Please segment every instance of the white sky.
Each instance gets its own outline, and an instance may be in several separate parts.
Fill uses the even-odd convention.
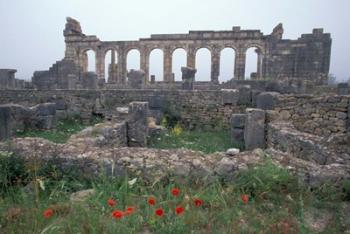
[[[291,1],[281,0],[139,0],[0,0],[0,68],[13,68],[18,70],[17,78],[30,79],[35,70],[46,70],[56,61],[62,59],[64,55],[64,44],[63,31],[66,17],[70,16],[80,21],[84,33],[88,35],[95,35],[104,41],[113,40],[133,40],[159,33],[186,33],[190,30],[231,30],[232,26],[240,26],[244,29],[259,29],[268,35],[279,22],[283,23],[285,32],[284,39],[296,39],[303,33],[311,33],[313,28],[323,27],[325,31],[332,34],[333,42],[332,48],[331,71],[340,80],[350,77],[349,63],[350,59],[350,42],[348,44],[350,20],[350,0],[295,0]],[[209,61],[205,61],[208,54],[204,51],[198,59],[198,68],[197,77],[202,80],[209,79]],[[221,74],[224,80],[231,78],[233,66],[233,55],[226,51],[222,59],[223,67]],[[151,74],[156,74],[158,80],[161,73],[161,54],[157,53],[151,57]],[[178,73],[182,58],[180,50],[174,61],[174,71]],[[250,57],[248,63],[248,74],[255,66]],[[136,60],[133,56],[130,60],[129,68],[135,66]]]

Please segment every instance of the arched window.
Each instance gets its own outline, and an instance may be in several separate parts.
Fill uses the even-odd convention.
[[[258,77],[258,48],[256,47],[250,47],[246,52],[246,56],[245,75],[245,79],[250,79],[256,77]]]
[[[158,81],[163,81],[164,79],[163,63],[164,59],[164,54],[162,50],[160,49],[155,49],[151,51],[149,61],[149,67],[150,75],[155,75],[155,80]]]
[[[234,78],[235,58],[235,50],[231,48],[225,48],[221,51],[220,56],[220,69],[219,82],[225,82],[233,78]]]
[[[112,69],[115,69],[115,66],[114,68],[112,67],[112,63],[114,62],[114,65],[117,64],[117,52],[114,50],[111,49],[107,51],[105,55],[105,70],[104,68],[105,74],[105,78],[106,82],[111,78],[110,76],[112,71],[110,70]],[[112,53],[114,53],[114,57],[112,57]],[[113,62],[112,60],[114,59],[114,61]],[[115,70],[114,72],[116,72]]]
[[[211,54],[209,50],[205,48],[200,48],[202,49],[197,50],[196,55],[196,68],[197,70],[195,78],[196,81],[210,81],[211,79]]]
[[[83,53],[82,64],[84,73],[85,72],[96,72],[96,64],[95,51],[91,49],[89,49]]]
[[[140,54],[139,50],[135,49],[133,49],[129,51],[127,55],[127,70],[130,71],[131,69],[138,70],[140,69]]]
[[[182,76],[181,67],[185,67],[187,62],[187,54],[185,50],[181,48],[177,48],[179,49],[174,50],[172,56],[172,71],[175,75],[175,81],[180,81],[182,80]]]

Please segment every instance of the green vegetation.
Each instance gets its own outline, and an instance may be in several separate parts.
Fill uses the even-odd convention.
[[[58,121],[58,122],[55,129],[49,130],[41,130],[25,129],[27,130],[17,132],[16,135],[18,137],[38,137],[46,139],[56,143],[64,143],[68,140],[70,136],[82,130],[88,126],[91,125],[95,124],[101,121],[100,117],[94,119],[88,124],[83,123],[80,119],[76,118],[77,119],[69,119]]]
[[[188,130],[183,130],[178,124],[171,128],[166,132],[162,133],[159,135],[150,137],[148,142],[148,146],[152,148],[167,149],[184,148],[207,153],[221,152],[233,147],[236,147],[242,149],[243,146],[239,145],[232,145],[229,131],[224,129],[212,131],[202,130],[199,129],[190,131]]]
[[[12,170],[5,170],[1,175],[2,192],[0,196],[0,233],[140,233],[148,231],[152,233],[283,233],[310,233],[309,224],[305,213],[311,208],[334,214],[323,233],[342,233],[350,229],[350,223],[345,222],[340,203],[346,199],[345,195],[341,189],[337,188],[313,191],[289,174],[286,170],[279,168],[267,159],[265,164],[248,170],[238,175],[236,180],[232,182],[222,182],[218,180],[205,184],[200,182],[190,183],[178,178],[167,178],[167,180],[156,180],[147,183],[140,178],[116,177],[106,177],[103,173],[94,178],[88,178],[76,172],[73,165],[70,169],[65,168],[64,173],[51,162],[49,166],[43,164],[35,170],[18,170],[16,175],[6,175]],[[11,165],[16,165],[20,168],[32,167],[33,163],[26,162],[12,154],[1,152],[2,164]],[[82,202],[70,202],[70,196],[73,191],[92,188],[96,193]],[[112,212],[116,210],[124,211],[130,206],[135,210],[130,214],[122,213],[123,217],[119,219],[112,216]],[[171,193],[173,188],[180,188],[180,196],[175,196]],[[164,211],[164,216],[157,216],[155,210],[161,207]],[[184,212],[177,215],[175,209],[176,205],[184,208]],[[44,217],[43,212],[48,209],[53,212],[51,217]],[[151,206],[148,202],[149,197],[155,198],[155,205]],[[117,203],[113,207],[108,204],[108,199],[113,199]],[[197,206],[193,199],[199,199],[204,203]],[[31,181],[33,189],[23,186]],[[7,178],[12,178],[9,184]],[[23,171],[29,172],[22,175]]]

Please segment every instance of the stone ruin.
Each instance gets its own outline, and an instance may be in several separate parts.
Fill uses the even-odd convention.
[[[14,77],[14,70],[0,70],[0,139],[10,141],[14,147],[28,157],[33,149],[44,157],[59,150],[59,156],[75,162],[81,160],[91,173],[95,173],[99,165],[103,164],[107,173],[120,175],[127,172],[136,172],[150,178],[172,175],[201,178],[213,176],[222,176],[228,179],[233,178],[237,171],[259,163],[268,155],[275,163],[291,170],[313,187],[327,181],[337,183],[350,177],[350,93],[348,84],[339,84],[336,89],[325,85],[329,70],[331,45],[331,37],[321,29],[314,29],[312,34],[304,34],[297,40],[282,39],[284,29],[280,23],[269,36],[257,30],[241,30],[238,26],[229,31],[191,31],[187,34],[167,34],[155,35],[135,41],[101,41],[95,36],[88,36],[83,33],[79,22],[68,17],[64,33],[66,45],[65,57],[56,63],[47,71],[35,71],[31,84],[22,85]],[[214,129],[220,126],[231,131],[232,148],[240,144],[246,151],[231,150],[208,155],[183,149],[171,150],[146,149],[148,136],[162,130],[158,126],[164,114],[170,111],[178,116],[181,125],[189,129],[199,128]],[[105,118],[106,122],[90,127],[75,135],[65,144],[54,144],[43,139],[15,138],[14,132],[28,127],[40,129],[53,128],[56,120],[78,116],[84,121],[96,115]],[[236,51],[234,78],[220,85],[218,81],[220,62],[220,51],[228,46]],[[196,82],[195,54],[199,48],[209,48],[212,58],[210,82]],[[154,76],[149,74],[149,54],[154,49],[161,49],[164,53],[164,81],[156,81]],[[174,81],[172,70],[172,53],[178,47],[187,51],[187,66],[182,68],[182,82]],[[252,75],[252,80],[244,80],[246,50],[251,47],[257,48],[258,58],[258,72]],[[126,71],[126,55],[132,49],[138,49],[141,55],[140,70]],[[87,71],[87,50],[93,50],[96,55],[96,73]],[[108,82],[105,82],[105,54],[110,50],[118,53],[117,62],[113,52],[109,72]],[[6,148],[4,142],[0,148]]]

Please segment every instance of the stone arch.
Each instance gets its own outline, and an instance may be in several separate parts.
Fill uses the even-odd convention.
[[[196,75],[196,81],[211,81],[211,54],[212,54],[211,50],[206,47],[201,47],[203,48],[195,49],[195,66],[197,70]]]
[[[118,71],[118,53],[116,49],[112,47],[110,48],[108,48],[103,51],[104,72],[104,75],[106,82],[116,82]]]
[[[181,81],[182,79],[181,67],[185,67],[187,63],[187,53],[186,49],[180,46],[178,47],[172,51],[172,73],[174,73],[175,79],[175,81]]]
[[[82,50],[80,54],[80,64],[83,70],[83,72],[95,72],[97,71],[96,60],[96,50],[92,48],[86,48]]]
[[[262,55],[262,51],[261,48],[254,45],[250,45],[245,51],[245,79],[260,79],[261,77]]]
[[[230,80],[232,78],[234,78],[235,64],[236,57],[237,53],[235,49],[232,47],[225,47],[220,50],[220,63],[219,82],[222,82]]]
[[[134,69],[139,70],[141,67],[141,53],[140,49],[131,47],[126,50],[126,65],[127,71]]]
[[[150,50],[148,57],[149,55],[149,74],[151,75],[155,75],[155,80],[158,81],[163,81],[164,75],[164,65],[163,67],[164,61],[164,53],[163,49],[156,47],[155,47],[151,49]]]

